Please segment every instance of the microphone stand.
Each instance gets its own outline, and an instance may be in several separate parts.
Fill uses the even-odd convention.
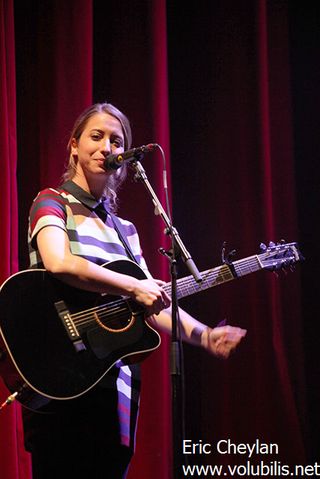
[[[172,254],[160,249],[169,258],[171,265],[170,269],[171,279],[172,311],[172,331],[170,355],[170,369],[172,389],[172,422],[173,444],[173,475],[174,479],[181,479],[181,466],[183,463],[182,451],[183,429],[183,424],[182,411],[184,410],[182,402],[183,400],[183,392],[181,351],[178,306],[177,281],[177,265],[175,257],[175,250],[180,255],[197,283],[202,281],[201,276],[189,253],[183,243],[177,231],[174,227],[156,195],[148,179],[144,169],[139,161],[136,159],[130,163],[135,171],[135,179],[143,182],[151,197],[156,211],[162,218],[166,226],[166,234],[170,235],[172,240]]]

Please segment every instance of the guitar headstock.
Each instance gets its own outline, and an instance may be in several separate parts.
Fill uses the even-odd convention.
[[[267,247],[264,243],[260,244],[260,248],[263,252],[258,255],[258,257],[260,264],[263,269],[267,269],[271,271],[275,271],[289,267],[291,267],[298,262],[304,259],[298,247],[297,243],[294,242],[290,243],[286,243],[282,242],[276,244],[271,241]]]

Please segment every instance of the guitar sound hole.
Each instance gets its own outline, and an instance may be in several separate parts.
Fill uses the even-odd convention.
[[[124,313],[120,314],[110,317],[104,318],[96,313],[94,315],[95,320],[100,327],[110,332],[117,333],[121,333],[126,331],[133,326],[135,320],[135,316],[129,311],[125,311]]]

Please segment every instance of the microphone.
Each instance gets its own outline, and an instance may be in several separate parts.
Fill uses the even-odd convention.
[[[109,169],[117,170],[119,168],[126,162],[137,160],[146,153],[152,151],[159,146],[157,144],[150,143],[152,144],[143,145],[139,147],[133,148],[124,152],[120,154],[111,154],[107,156],[104,163],[104,167],[106,170]]]

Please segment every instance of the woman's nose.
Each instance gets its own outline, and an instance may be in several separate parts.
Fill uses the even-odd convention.
[[[103,139],[101,142],[101,150],[105,155],[109,155],[111,152],[111,146],[110,139]]]

